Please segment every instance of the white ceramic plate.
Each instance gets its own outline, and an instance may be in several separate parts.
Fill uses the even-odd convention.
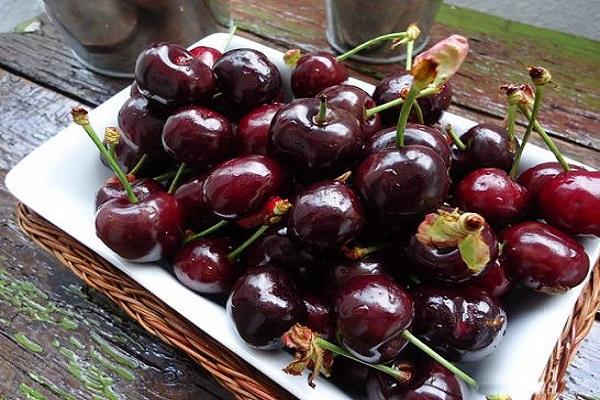
[[[128,263],[119,258],[96,237],[94,223],[95,210],[94,205],[95,193],[109,175],[109,170],[100,163],[97,150],[80,127],[71,125],[36,149],[11,170],[6,179],[7,188],[23,203],[113,264],[159,298],[184,317],[247,361],[300,399],[347,400],[348,396],[325,379],[319,378],[315,390],[306,384],[306,377],[291,377],[280,371],[291,359],[285,352],[266,352],[253,350],[244,344],[235,334],[223,308],[183,287],[174,277],[158,265]],[[528,399],[540,386],[539,378],[581,291],[583,285],[562,295],[553,297],[534,294],[524,290],[515,292],[508,306],[509,319],[507,333],[498,351],[483,361],[462,366],[480,382],[479,391],[470,393],[469,399],[484,399],[485,393],[508,393],[516,400]],[[89,113],[91,122],[100,133],[107,126],[116,126],[118,110],[128,97],[128,87]],[[229,48],[249,47],[264,52],[280,69],[289,94],[289,72],[282,60],[282,53],[247,39],[235,37]],[[522,164],[524,169],[541,162],[554,160],[550,152],[528,144]],[[443,121],[454,125],[460,133],[476,123],[446,112]],[[594,266],[600,252],[600,239],[581,239]],[[227,34],[214,34],[201,40],[198,44],[222,48],[227,38]],[[351,83],[371,92],[374,86],[350,78]]]

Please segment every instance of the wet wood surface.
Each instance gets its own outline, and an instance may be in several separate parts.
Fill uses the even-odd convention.
[[[35,147],[67,125],[69,109],[76,104],[96,106],[130,83],[126,80],[102,77],[86,70],[74,57],[55,28],[43,18],[42,31],[29,34],[0,33],[0,272],[0,378],[0,399],[29,399],[38,391],[47,399],[89,399],[100,389],[105,399],[114,395],[124,399],[224,399],[230,397],[203,370],[182,354],[149,335],[126,317],[102,295],[87,288],[65,268],[26,238],[15,225],[14,210],[16,202],[3,184],[7,171]],[[496,88],[507,81],[526,82],[525,65],[542,63],[550,68],[560,88],[548,90],[542,116],[543,121],[567,155],[600,168],[600,87],[597,76],[600,65],[600,47],[598,43],[569,37],[450,7],[444,7],[432,32],[432,41],[454,32],[469,36],[472,50],[465,67],[454,80],[455,96],[452,111],[478,121],[501,119],[504,111],[504,101]],[[281,49],[299,47],[305,50],[328,49],[323,32],[324,16],[322,0],[310,0],[300,3],[289,0],[237,1],[233,1],[233,16],[243,30],[241,34]],[[569,369],[567,390],[563,399],[575,399],[578,394],[600,394],[600,381],[597,375],[600,364],[600,324],[596,323]],[[397,66],[374,66],[352,63],[356,76],[373,80],[401,68]]]

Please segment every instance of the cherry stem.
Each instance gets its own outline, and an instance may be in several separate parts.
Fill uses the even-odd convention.
[[[452,126],[452,125],[448,124],[446,127],[446,131],[449,136],[458,149],[462,151],[465,151],[467,147],[463,141],[460,138]]]
[[[317,124],[317,125],[321,125],[325,123],[326,121],[327,106],[326,102],[326,98],[325,94],[320,96],[320,100],[319,113],[314,117],[313,118],[313,122]]]
[[[238,247],[226,256],[231,261],[235,261],[244,250],[248,247],[261,236],[265,233],[270,226],[270,224],[263,224],[254,232],[252,236],[251,236]]]
[[[147,160],[148,158],[147,154],[143,154],[134,166],[128,173],[128,174],[135,175],[143,166]]]
[[[164,181],[173,177],[177,174],[178,170],[173,170],[160,175],[153,178],[152,179],[160,182]],[[183,174],[186,174],[193,171],[193,168],[186,168],[183,172]]]
[[[424,118],[422,110],[418,102],[416,101],[413,102],[413,107],[415,111],[417,118],[417,122],[422,125],[424,124]]]
[[[366,247],[355,246],[351,247],[345,247],[342,249],[344,254],[348,259],[353,260],[358,260],[363,258],[371,254],[385,249],[391,247],[392,243],[388,242],[386,242]]]
[[[412,106],[416,99],[419,93],[419,89],[415,86],[411,86],[410,90],[407,95],[405,101],[403,102],[399,117],[397,128],[396,141],[396,145],[399,149],[404,146],[404,133],[409,116]]]
[[[381,364],[370,364],[363,361],[355,357],[345,349],[330,342],[325,339],[318,337],[316,340],[317,345],[337,355],[342,356],[366,366],[373,368],[382,372],[394,378],[399,381],[404,381],[404,374],[401,372],[389,366]]]
[[[406,52],[405,69],[406,71],[410,71],[412,67],[412,60],[414,44],[414,40],[408,40],[407,44],[406,45]]]
[[[186,163],[181,163],[169,187],[168,192],[169,194],[173,194],[175,191],[178,183],[186,167]]]
[[[133,204],[135,204],[139,201],[137,197],[134,193],[131,185],[115,159],[111,155],[109,151],[99,138],[97,134],[89,122],[84,124],[80,124],[94,143],[100,152],[102,156],[116,175],[126,192],[129,201]]]
[[[511,178],[515,178],[519,171],[519,167],[523,152],[533,130],[534,124],[538,114],[541,107],[544,85],[540,86],[535,86],[535,94],[532,113],[527,117],[529,121],[520,146],[517,150],[510,173]]]
[[[231,26],[229,34],[227,40],[224,45],[223,48],[222,52],[226,52],[229,47],[237,30],[237,26],[235,24]]]
[[[108,149],[110,154],[113,159],[117,160],[118,158],[116,152],[116,145],[115,143],[112,143],[108,144]]]
[[[191,242],[201,238],[207,236],[212,233],[217,231],[228,224],[230,222],[225,220],[222,220],[208,228],[198,233],[189,236],[183,241],[183,245],[185,245]]]
[[[365,111],[365,115],[366,119],[370,118],[379,112],[404,104],[404,99],[401,97],[398,98],[386,103],[370,108]],[[434,87],[430,87],[420,91],[416,98],[420,98],[433,94],[438,93],[439,89]]]
[[[430,347],[415,336],[407,330],[404,330],[402,333],[403,338],[417,347],[437,362],[446,368],[453,373],[462,380],[468,385],[474,388],[478,387],[477,386],[477,381],[454,365],[447,360],[436,352]]]
[[[382,42],[397,39],[401,39],[407,37],[407,32],[395,32],[376,37],[369,40],[346,52],[336,57],[338,61],[343,61],[355,54],[365,49],[378,44]]]
[[[513,145],[515,144],[515,125],[517,106],[516,104],[509,104],[507,109],[506,126],[507,127],[509,143]]]

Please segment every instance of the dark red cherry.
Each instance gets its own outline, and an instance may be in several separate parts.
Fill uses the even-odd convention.
[[[365,216],[362,205],[356,194],[343,183],[336,181],[325,181],[308,186],[298,193],[294,201],[294,206],[290,212],[288,226],[291,234],[302,241],[320,248],[330,248],[339,247],[354,239],[360,234],[365,222]]]
[[[203,188],[204,197],[206,202],[217,216],[227,219],[237,219],[259,210],[267,201],[278,194],[284,183],[285,179],[284,172],[278,164],[270,158],[259,155],[246,155],[231,159],[220,164],[211,170],[205,180]]]
[[[600,236],[600,171],[572,170],[561,173],[541,187],[538,193],[537,199],[542,217],[549,223],[570,234],[582,234]]]
[[[168,118],[163,129],[162,142],[165,149],[169,154],[178,160],[190,166],[203,169],[210,167],[232,155],[235,148],[236,140],[232,127],[226,118],[211,110],[197,105],[191,105],[180,110]]]
[[[382,275],[358,275],[345,282],[338,290],[335,297],[335,314],[337,325],[337,338],[344,347],[360,360],[371,363],[384,363],[397,357],[406,344],[406,340],[402,337],[402,332],[410,326],[413,318],[413,302],[408,293],[390,278]]]
[[[280,337],[296,323],[304,324],[306,320],[306,306],[285,272],[277,267],[252,267],[239,279],[232,290],[227,303],[227,311],[239,336],[250,346],[261,349],[272,349],[281,347]]]
[[[174,194],[183,210],[185,218],[186,226],[194,230],[201,230],[209,227],[218,222],[218,218],[213,214],[209,205],[205,200],[203,194],[203,186],[206,175],[203,174],[184,183],[178,187]]]
[[[515,149],[512,149],[508,139],[508,132],[504,127],[493,124],[480,124],[472,127],[460,137],[461,141],[465,144],[466,150],[460,150],[454,146],[452,149],[452,167],[450,172],[453,180],[457,182],[469,173],[477,169],[484,168],[497,168],[509,172],[513,164],[514,153]]]
[[[348,111],[360,122],[363,136],[365,140],[381,129],[381,123],[380,116],[377,114],[370,118],[365,118],[365,110],[376,106],[374,101],[369,94],[362,89],[353,85],[341,84],[324,89],[315,97],[319,98],[324,95],[327,100],[328,105]]]
[[[358,167],[355,180],[355,186],[370,208],[375,211],[383,221],[392,222],[420,219],[427,213],[442,205],[446,197],[449,184],[449,178],[444,161],[433,149],[418,145],[409,145],[396,150],[385,150],[369,155]]]
[[[140,53],[136,62],[135,71],[135,77],[140,91],[147,97],[162,103],[170,104],[171,103],[184,104],[209,98],[213,93],[215,86],[215,79],[211,70],[203,61],[192,56],[186,49],[181,46],[173,44],[158,43],[150,46]]]
[[[127,199],[127,194],[117,177],[113,176],[106,180],[103,186],[99,190],[96,195],[96,209],[100,208],[105,203],[113,199],[122,198]],[[157,181],[150,179],[135,179],[135,177],[131,175],[126,175],[127,179],[131,184],[134,194],[138,197],[144,198],[149,194],[156,191],[165,191],[165,188]]]
[[[501,227],[521,220],[526,216],[530,206],[531,196],[525,188],[513,180],[505,171],[495,168],[483,168],[474,171],[467,175],[458,185],[455,192],[455,202],[462,209],[480,214],[492,225]]]
[[[183,212],[174,196],[162,191],[153,191],[144,197],[140,196],[137,203],[133,204],[126,198],[116,198],[105,203],[97,212],[95,222],[97,236],[112,250],[124,259],[136,262],[154,262],[172,255],[181,241],[183,221]]]
[[[402,73],[389,76],[378,83],[372,96],[377,105],[383,104],[399,98],[408,93],[412,84],[412,75]],[[443,112],[450,106],[452,97],[452,88],[449,82],[443,84],[439,93],[419,98],[418,102],[422,110],[425,124],[431,125],[438,122]],[[381,112],[380,113],[384,126],[393,125],[397,124],[401,106],[397,106]],[[412,111],[409,118],[410,122],[417,122],[416,114]]]
[[[318,51],[303,55],[298,61],[291,75],[291,87],[295,98],[313,97],[323,90],[331,86],[337,85],[348,79],[348,72],[343,62],[337,60],[333,54],[322,51]]]
[[[589,259],[583,246],[568,235],[553,227],[540,222],[524,222],[501,231],[500,238],[503,243],[502,254],[503,262],[513,278],[519,283],[534,290],[548,294],[561,293],[580,284],[587,276],[589,268]]]
[[[338,287],[342,285],[347,281],[356,276],[363,275],[388,275],[391,269],[391,265],[390,258],[380,254],[372,254],[360,259],[352,261],[350,260],[338,261],[333,264],[330,271],[331,279],[334,287]]]
[[[342,357],[336,357],[332,369],[332,374],[331,378],[336,385],[346,392],[350,392],[352,394],[364,397],[365,389],[367,378],[370,368],[367,366],[349,359]]]
[[[271,122],[275,114],[284,104],[276,102],[275,103],[265,104],[260,106],[246,114],[239,122],[237,126],[237,132],[239,143],[239,150],[240,154],[253,154],[268,155],[269,129]]]
[[[204,46],[197,46],[189,50],[190,54],[195,58],[199,60],[211,69],[214,66],[215,62],[222,57],[222,52],[212,47]]]
[[[495,299],[481,289],[473,287],[463,287],[459,289],[437,288],[422,285],[416,287],[412,293],[414,301],[415,313],[413,333],[451,361],[469,362],[481,360],[493,352],[499,345],[506,330],[507,320],[506,314]]]
[[[122,132],[121,140],[127,144],[130,149],[137,154],[146,154],[150,157],[155,158],[166,158],[167,156],[162,145],[162,133],[166,118],[162,113],[157,111],[150,106],[149,100],[142,96],[138,95],[130,98],[125,102],[119,111],[118,118],[118,125]]]
[[[402,383],[386,374],[370,369],[368,375],[366,386],[367,400],[463,400],[467,394],[462,383],[453,373],[432,359],[421,357],[413,357],[398,360],[391,365],[399,370],[408,369],[413,375],[408,382]]]
[[[227,51],[214,65],[213,70],[217,78],[218,85],[224,97],[237,111],[245,113],[263,104],[277,101],[281,88],[281,77],[278,69],[263,53],[252,49],[243,48]]]
[[[306,307],[307,313],[306,326],[314,332],[319,334],[322,337],[329,340],[334,338],[334,321],[330,311],[329,306],[325,300],[315,295],[308,295],[304,297],[304,303]]]
[[[503,257],[497,257],[481,274],[471,281],[468,282],[469,285],[480,288],[495,298],[500,299],[508,294],[514,286],[514,281],[507,270],[505,261],[504,261]]]
[[[227,292],[234,283],[237,276],[237,269],[235,264],[228,259],[227,255],[231,251],[231,247],[227,239],[223,238],[201,238],[192,242],[177,250],[172,261],[173,270],[178,280],[185,286],[199,293],[217,294]]]
[[[325,119],[321,122],[317,120],[320,108],[320,100],[313,98],[295,100],[280,109],[274,117],[269,131],[270,139],[270,152],[284,163],[289,164],[301,173],[312,175],[333,177],[345,171],[351,163],[355,162],[362,150],[363,140],[359,122],[347,111],[327,106]]]
[[[533,197],[537,196],[537,194],[542,185],[549,181],[564,171],[558,162],[546,162],[544,163],[538,164],[522,172],[517,179],[518,183],[526,188]],[[576,170],[580,170],[584,168],[578,166],[569,164],[570,169]]]
[[[404,139],[405,145],[421,145],[432,148],[444,161],[447,167],[450,168],[451,158],[451,154],[450,147],[444,135],[437,129],[424,125],[408,123],[405,129]],[[385,149],[396,149],[396,137],[397,131],[396,127],[392,127],[383,129],[376,133],[366,141],[364,153],[366,156]]]

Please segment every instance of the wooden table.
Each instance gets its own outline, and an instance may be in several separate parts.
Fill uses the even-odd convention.
[[[15,225],[15,201],[3,184],[5,173],[29,152],[68,124],[70,108],[75,105],[96,106],[127,85],[128,81],[103,77],[85,70],[73,56],[51,23],[44,19],[41,31],[29,34],[5,33],[0,36],[0,225],[0,399],[90,399],[95,389],[105,393],[98,398],[159,399],[225,399],[230,397],[208,375],[183,354],[161,343],[127,318],[101,294],[87,288],[54,259],[34,246]],[[600,168],[600,43],[527,26],[469,11],[444,6],[433,29],[433,41],[452,33],[459,33],[469,37],[472,49],[466,64],[454,81],[455,94],[452,111],[478,121],[498,121],[504,115],[505,103],[497,87],[504,82],[528,82],[524,67],[529,64],[543,64],[551,70],[560,88],[548,90],[541,118],[565,154]],[[280,49],[299,47],[305,50],[328,49],[323,33],[324,17],[322,0],[305,0],[299,5],[293,0],[234,1],[233,14],[244,35]],[[600,369],[600,325],[598,321],[582,345],[569,371],[566,399],[574,399],[577,394],[600,394],[600,383],[596,374]],[[357,75],[373,80],[399,68],[395,66],[375,66],[352,63]],[[99,372],[106,376],[104,388],[93,388],[88,378]]]

